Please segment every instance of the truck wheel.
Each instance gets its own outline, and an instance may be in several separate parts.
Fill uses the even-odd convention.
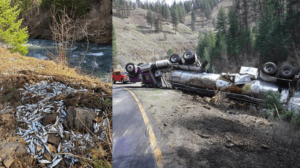
[[[271,62],[268,62],[264,64],[262,69],[263,73],[267,75],[272,75],[270,76],[275,75],[276,71],[277,71],[277,67],[276,64],[275,64]]]
[[[130,74],[133,75],[135,74],[135,65],[132,63],[127,63],[125,66],[126,71]]]
[[[124,81],[125,80],[121,79],[121,83],[124,84]]]
[[[114,85],[116,82],[113,78],[112,80]]]
[[[286,65],[282,66],[279,70],[279,76],[283,78],[291,78],[295,75],[295,71],[293,67],[288,65]]]
[[[169,59],[171,63],[179,63],[181,61],[181,57],[177,54],[172,54]]]
[[[192,52],[191,51],[187,51],[183,54],[183,58],[187,64],[191,64],[195,63],[196,59],[196,55]]]

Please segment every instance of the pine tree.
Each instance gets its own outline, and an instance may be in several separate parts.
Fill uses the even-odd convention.
[[[154,18],[155,30],[157,33],[161,32],[162,28],[161,17],[162,16],[158,15]]]
[[[114,27],[113,25],[112,32],[112,50],[113,48],[112,54],[113,66],[116,66],[118,64],[117,57],[118,54],[117,49],[117,43],[115,31]]]
[[[170,18],[171,15],[169,7],[166,3],[164,6],[164,15],[163,16],[166,21]]]
[[[182,23],[184,23],[185,19],[186,13],[184,6],[182,2],[180,2],[177,6],[178,11],[179,21]]]
[[[229,56],[234,57],[239,54],[239,38],[238,31],[239,33],[238,22],[238,17],[235,12],[234,10],[230,10],[228,14],[229,27],[227,35],[227,54],[228,52]]]
[[[12,7],[10,5],[10,0],[0,0],[0,41],[1,41],[7,44],[8,48],[13,52],[18,52],[24,55],[28,54],[27,46],[23,45],[27,43],[27,40],[29,36],[28,33],[27,28],[20,28],[21,26],[22,20],[18,20],[18,17],[20,13],[20,10],[18,5],[16,5]]]
[[[227,17],[225,11],[222,6],[221,6],[219,10],[218,16],[217,19],[217,23],[216,28],[218,31],[218,33],[224,34],[226,33]]]
[[[281,20],[276,16],[277,11],[272,1],[270,1],[267,5],[266,11],[265,12],[262,18],[259,23],[257,36],[256,39],[256,47],[258,51],[260,54],[260,58],[263,62],[268,61],[283,61],[287,58],[288,52],[287,50],[288,46],[289,35],[287,35]]]
[[[114,59],[117,55],[118,54],[117,49],[117,42],[115,32],[114,26],[113,25],[112,36],[112,42],[113,52],[112,53]]]
[[[184,4],[185,9],[187,13],[190,13],[192,10],[192,2],[190,1],[185,1]]]
[[[196,18],[195,11],[196,10],[192,9],[191,18],[191,26],[193,33],[195,30],[195,24]]]
[[[206,61],[210,62],[211,61],[209,51],[208,53],[208,48],[206,47],[204,48],[203,61],[207,60]]]
[[[147,12],[146,18],[147,22],[151,27],[151,29],[154,22],[153,15],[153,14],[149,9]]]
[[[210,19],[211,15],[211,7],[210,3],[206,2],[208,3],[205,3],[204,10],[205,17],[208,19]]]

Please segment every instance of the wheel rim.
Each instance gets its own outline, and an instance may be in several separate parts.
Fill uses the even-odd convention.
[[[129,65],[128,67],[127,65],[127,70],[130,72],[132,72],[134,69],[133,65]]]
[[[177,62],[177,57],[176,56],[172,56],[171,59],[172,62]]]
[[[188,54],[185,54],[184,57],[186,59],[187,59],[192,55]]]
[[[283,70],[283,74],[288,75],[292,74],[291,73],[291,70],[288,68],[284,68]]]
[[[272,72],[273,71],[273,67],[271,66],[267,66],[266,68],[267,72]]]

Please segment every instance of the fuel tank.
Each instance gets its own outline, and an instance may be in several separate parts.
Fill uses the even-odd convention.
[[[268,91],[275,91],[273,92],[279,91],[279,86],[273,83],[259,80],[247,81],[245,83],[241,84],[240,82],[236,83],[236,80],[226,78],[222,75],[220,74],[208,73],[202,73],[191,71],[178,70],[174,70],[171,75],[171,80],[172,84],[176,86],[177,85],[188,87],[201,88],[205,88],[213,90],[219,90],[228,92],[241,94],[250,95],[257,97],[261,94],[263,94]]]

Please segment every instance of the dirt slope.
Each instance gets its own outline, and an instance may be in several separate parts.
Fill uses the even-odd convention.
[[[38,159],[32,157],[27,153],[31,148],[28,136],[34,136],[40,134],[41,130],[25,135],[19,130],[29,130],[38,127],[25,125],[30,120],[25,117],[18,118],[22,112],[27,112],[26,116],[38,114],[43,118],[35,117],[32,118],[45,126],[59,122],[57,115],[64,111],[68,114],[81,111],[87,108],[91,110],[99,109],[107,112],[107,117],[93,117],[87,120],[90,122],[78,123],[81,125],[85,125],[86,131],[77,130],[73,130],[75,134],[71,135],[79,135],[92,130],[87,128],[88,123],[101,123],[107,120],[108,124],[112,120],[111,115],[112,110],[111,106],[112,88],[111,84],[103,83],[98,79],[82,75],[75,70],[51,61],[39,60],[35,58],[22,56],[16,53],[14,55],[5,49],[0,47],[0,141],[0,167],[46,167],[46,164],[38,164]],[[102,166],[111,165],[111,145],[109,145],[109,137],[112,131],[111,129],[107,129],[107,141],[94,140],[98,138],[92,132],[90,138],[96,138],[90,142],[98,147],[88,147],[86,152],[91,153],[93,160],[84,160],[88,156],[81,153],[79,160],[75,166],[78,167],[85,164]],[[45,159],[54,161],[54,156],[59,155],[57,152],[60,146],[63,150],[65,145],[58,145],[63,143],[68,138],[56,140],[60,136],[52,136],[56,134],[51,134],[45,143],[51,151],[50,156],[47,152],[43,152]],[[46,103],[55,109],[50,110],[48,114],[41,114],[41,109],[46,109]],[[51,105],[55,102],[61,102],[61,112],[56,107]],[[21,110],[27,107],[39,107],[31,114],[29,109]],[[79,89],[85,92],[69,92],[70,87],[74,91]],[[54,86],[50,89],[45,89],[45,84]],[[59,162],[59,167],[66,167],[63,162]],[[62,130],[74,129],[70,127],[64,126]],[[42,97],[46,95],[51,95],[46,99]],[[41,147],[37,147],[40,156]],[[59,87],[62,91],[55,92]],[[94,111],[90,111],[89,114],[94,114]],[[72,108],[78,109],[76,110],[72,112]],[[21,120],[28,120],[26,123]],[[85,111],[85,116],[89,115]],[[67,116],[66,121],[70,121]],[[71,152],[75,155],[79,153]],[[103,118],[109,118],[108,120]]]
[[[119,68],[124,67],[126,63],[130,61],[135,63],[144,62],[148,62],[156,58],[158,59],[162,56],[166,56],[169,49],[171,49],[176,53],[182,53],[188,49],[195,51],[198,42],[197,33],[193,34],[190,28],[180,23],[178,27],[178,31],[175,35],[171,22],[163,22],[163,31],[159,33],[155,33],[155,28],[148,25],[145,18],[147,10],[142,9],[131,10],[129,17],[123,19],[113,16],[113,22],[116,33],[117,43],[118,57],[117,59],[120,65]],[[164,32],[166,35],[166,41],[164,38]]]

